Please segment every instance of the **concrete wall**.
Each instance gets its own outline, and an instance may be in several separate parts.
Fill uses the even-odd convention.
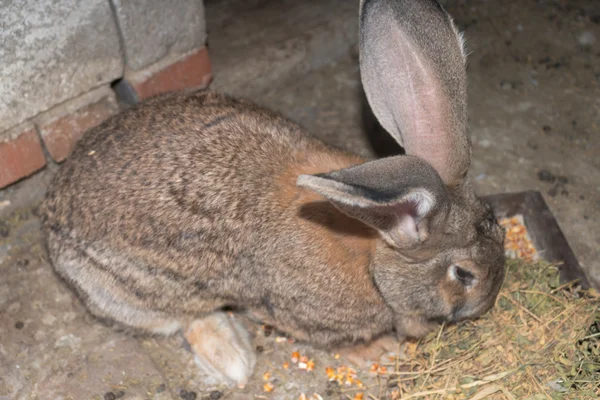
[[[134,100],[139,100],[157,93],[189,87],[206,85],[210,79],[210,65],[205,47],[206,35],[203,0],[23,0],[0,2],[0,188],[21,179],[46,165],[45,152],[55,161],[62,161],[84,131],[97,124],[118,110],[114,92],[110,89],[110,83],[122,78],[132,91]]]

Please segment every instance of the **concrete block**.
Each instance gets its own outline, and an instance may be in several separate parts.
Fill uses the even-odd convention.
[[[75,97],[93,88],[110,82],[123,75],[123,64],[117,27],[107,0],[27,0],[0,2],[0,12],[2,23],[0,31],[0,57],[2,64],[0,71],[0,133],[53,106]]]
[[[86,131],[98,125],[106,119],[119,112],[114,93],[107,85],[99,88],[58,106],[36,117],[35,121],[46,148],[54,161],[61,162],[70,154],[76,143]]]
[[[17,127],[3,134],[3,138],[0,142],[0,189],[23,178],[44,167],[46,162],[38,135],[35,128],[32,124],[28,123]]]
[[[181,55],[193,49],[204,46],[206,35],[203,0],[174,0],[168,3],[163,0],[112,0],[123,39],[127,65],[131,69],[138,70],[148,66],[169,55]]]

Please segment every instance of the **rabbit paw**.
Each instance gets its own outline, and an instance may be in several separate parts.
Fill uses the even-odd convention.
[[[195,356],[195,361],[198,366],[209,378],[219,382],[235,383],[241,387],[245,385],[253,372],[256,360],[248,333],[238,321],[226,314],[219,312],[194,321],[189,325],[185,332],[185,336]]]
[[[382,355],[389,353],[394,353],[398,351],[399,346],[399,342],[396,337],[389,335],[387,336],[383,336],[370,342],[340,349],[340,354],[352,363],[359,367],[368,367],[375,362],[379,362]]]

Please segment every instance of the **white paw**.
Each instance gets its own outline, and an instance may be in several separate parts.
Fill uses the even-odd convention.
[[[243,387],[248,381],[254,370],[256,359],[248,333],[238,321],[224,313],[219,312],[202,319],[193,321],[186,330],[185,336],[195,355],[195,361],[199,368],[207,375],[209,379],[217,382],[234,383]]]

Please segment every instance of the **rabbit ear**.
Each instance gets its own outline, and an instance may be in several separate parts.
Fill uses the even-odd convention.
[[[428,163],[416,157],[406,156],[397,156],[377,160],[356,166],[325,174],[311,175],[300,175],[297,181],[298,186],[310,189],[322,195],[343,212],[379,230],[388,243],[397,247],[405,247],[425,239],[428,234],[429,227],[427,220],[430,216],[446,208],[447,202],[446,188],[440,177]]]
[[[466,58],[462,39],[448,14],[434,0],[361,0],[360,23],[360,62],[361,78],[369,104],[381,124],[405,149],[407,154],[420,156],[434,166],[446,184],[453,186],[459,183],[465,177],[470,161],[470,141],[467,129],[467,95]]]

